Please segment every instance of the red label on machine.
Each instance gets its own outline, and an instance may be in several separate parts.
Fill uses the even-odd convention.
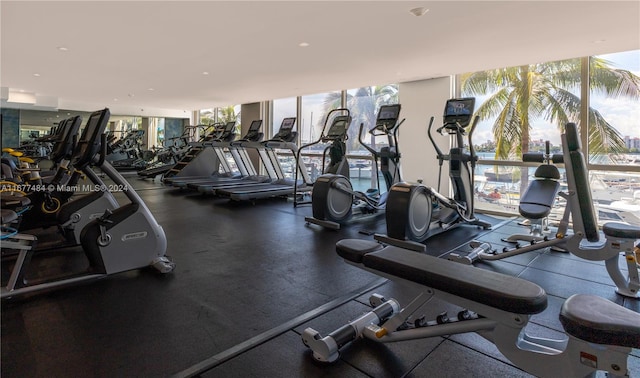
[[[595,369],[597,368],[597,357],[588,353],[584,352],[580,352],[580,359],[581,363]]]

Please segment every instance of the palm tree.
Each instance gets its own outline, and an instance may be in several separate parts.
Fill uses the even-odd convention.
[[[362,122],[367,130],[374,126],[377,114],[375,113],[381,105],[398,103],[398,86],[393,84],[382,86],[370,86],[357,89],[354,95],[347,95],[347,106],[350,110],[353,121],[351,126],[348,131],[347,151],[357,150],[359,146],[358,137],[358,130]],[[334,92],[327,95],[324,100],[325,116],[330,110],[338,107],[340,103],[340,92]]]
[[[226,106],[228,107],[223,107],[217,108],[218,116],[218,122],[222,123],[226,123],[228,122],[237,120],[239,116],[239,114],[236,115],[235,111],[234,106]]]
[[[477,109],[476,114],[482,119],[495,118],[492,130],[496,145],[496,159],[506,159],[513,158],[529,151],[531,120],[542,118],[557,125],[559,130],[568,122],[580,123],[581,100],[579,96],[581,81],[581,58],[477,72],[463,75],[461,82],[463,95],[490,95]],[[605,94],[610,97],[627,97],[633,99],[640,99],[640,78],[629,71],[613,68],[609,61],[592,56],[589,61],[590,82],[591,90]],[[589,152],[593,154],[624,151],[625,147],[622,136],[597,110],[589,107],[588,120]],[[521,190],[525,189],[528,180],[527,171],[521,170]]]

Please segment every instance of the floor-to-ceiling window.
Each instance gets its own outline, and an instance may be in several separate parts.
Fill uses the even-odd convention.
[[[228,122],[235,121],[236,123],[236,134],[240,135],[239,134],[241,129],[241,115],[240,113],[241,105],[231,105],[233,106],[221,107],[216,108],[216,115],[217,113],[216,121],[225,124]]]
[[[386,136],[376,136],[368,132],[374,127],[380,106],[398,103],[398,84],[387,84],[387,85],[369,86],[347,90],[347,107],[350,109],[353,121],[348,134],[347,151],[350,156],[351,175],[352,181],[359,183],[362,190],[372,187],[379,187],[386,191],[384,183],[378,169],[374,169],[373,157],[361,144],[360,139],[370,147],[379,152],[382,147],[390,145]],[[362,126],[362,133],[359,134]]]
[[[300,134],[298,139],[301,146],[318,141],[322,133],[326,133],[330,126],[327,122],[327,118],[331,110],[342,107],[342,93],[338,91],[332,92],[309,95],[301,97],[301,107],[299,125]],[[322,144],[318,144],[308,149],[303,150],[302,158],[308,171],[311,180],[314,181],[318,175],[323,173],[323,153]]]
[[[478,198],[475,205],[479,209],[517,213],[520,196],[526,188],[535,168],[522,162],[522,154],[544,150],[545,140],[551,143],[550,153],[561,153],[560,135],[566,122],[576,122],[579,126],[588,158],[595,204],[614,201],[616,191],[618,197],[626,196],[627,211],[637,204],[637,222],[631,214],[623,220],[640,224],[640,189],[639,185],[640,163],[634,164],[637,154],[630,148],[640,135],[638,100],[640,96],[640,50],[585,59],[577,58],[560,61],[539,63],[460,75],[462,96],[476,96],[476,113],[481,119],[473,136],[473,143],[481,160],[475,171],[475,188]],[[495,190],[501,194],[499,202],[487,196]],[[583,102],[584,90],[589,92],[588,103]]]
[[[216,109],[214,108],[210,108],[206,109],[201,109],[200,112],[200,118],[199,123],[202,125],[210,125],[214,124],[217,120],[216,119]]]
[[[342,96],[340,91],[303,96],[301,99],[301,119],[299,120],[300,140],[301,145],[303,145],[318,140],[322,132],[324,127],[330,125],[325,125],[327,115],[332,110],[341,107],[341,102]]]
[[[148,120],[148,133],[147,138],[149,146],[154,147],[167,147],[168,145],[165,139],[165,119],[158,117],[150,117]]]
[[[640,50],[589,57],[590,84],[589,89],[589,103],[591,108],[586,139],[588,144],[590,172],[590,186],[600,222],[613,221],[622,221],[634,224],[640,224]]]

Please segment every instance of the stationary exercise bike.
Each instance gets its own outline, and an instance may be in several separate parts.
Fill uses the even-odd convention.
[[[440,168],[438,190],[419,184],[397,183],[390,188],[386,209],[387,235],[376,235],[376,239],[388,244],[396,245],[411,249],[424,249],[424,246],[419,243],[436,234],[446,231],[463,223],[479,226],[488,230],[492,225],[476,218],[474,214],[474,201],[472,187],[474,180],[474,170],[478,158],[473,148],[472,135],[478,120],[477,116],[467,134],[465,127],[469,126],[474,108],[475,98],[448,99],[444,113],[444,124],[435,131],[441,134],[447,134],[455,138],[455,146],[451,148],[449,154],[443,154],[433,138],[431,130],[435,117],[431,117],[428,128],[428,136],[436,151]],[[450,198],[439,193],[441,171],[444,160],[449,161],[449,175],[454,196]],[[469,153],[464,150],[464,135],[468,135]]]
[[[104,209],[103,214],[87,223],[80,232],[80,241],[88,266],[83,271],[67,271],[62,275],[52,275],[48,270],[36,272],[40,275],[32,280],[28,275],[35,272],[31,269],[34,248],[21,248],[10,271],[6,286],[0,290],[0,295],[2,299],[102,278],[112,274],[151,266],[163,273],[170,273],[176,266],[165,256],[167,241],[163,228],[159,225],[142,199],[119,172],[105,160],[106,154],[106,136],[104,132],[110,116],[110,110],[105,108],[90,115],[82,137],[78,142],[71,159],[78,166],[85,167],[84,171],[88,173],[90,165],[98,166],[113,183],[108,185],[96,175],[97,181],[95,188],[101,190],[116,188],[122,192],[130,202],[113,209]],[[2,248],[13,247],[2,242]],[[35,240],[30,240],[33,247]]]
[[[304,221],[332,229],[337,229],[356,214],[373,214],[385,208],[389,189],[396,183],[400,182],[400,169],[399,165],[400,157],[397,140],[398,130],[404,120],[398,122],[401,106],[399,104],[381,106],[377,118],[375,127],[368,131],[374,136],[386,136],[388,140],[388,146],[384,146],[378,151],[368,146],[362,139],[363,124],[360,125],[358,137],[360,142],[373,156],[373,167],[372,174],[378,171],[378,158],[380,162],[380,168],[386,184],[386,191],[381,194],[379,188],[371,189],[367,192],[355,191],[348,177],[338,174],[324,174],[318,177],[313,187],[312,200],[313,217],[306,217]]]

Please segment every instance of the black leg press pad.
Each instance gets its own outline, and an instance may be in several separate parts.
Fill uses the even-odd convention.
[[[505,311],[521,314],[535,314],[544,311],[547,305],[547,299],[546,292],[539,286],[529,281],[495,272],[489,271],[416,252],[391,246],[383,247],[376,242],[353,239],[346,239],[336,243],[336,248],[339,255],[347,260],[362,264],[366,267],[470,300]]]

